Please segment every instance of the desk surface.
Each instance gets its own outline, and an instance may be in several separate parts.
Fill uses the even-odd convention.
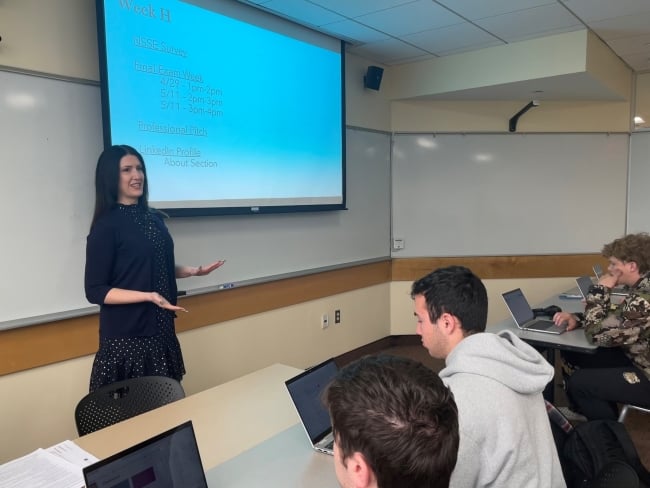
[[[159,408],[74,440],[82,448],[101,459],[133,445],[188,420],[193,421],[204,469],[209,470],[213,467],[233,458],[296,424],[299,420],[283,382],[303,370],[275,363],[271,366]]]
[[[338,486],[334,466],[333,456],[318,452],[312,449],[301,425],[295,425],[232,459],[208,471],[206,477],[209,488],[249,488],[253,487],[282,488],[333,488]]]
[[[517,327],[511,316],[508,319],[488,326],[486,331],[495,333],[504,330],[510,330],[523,340],[534,345],[574,351],[590,353],[596,351],[597,346],[589,342],[585,336],[584,329],[580,328],[558,335],[539,332],[527,331],[522,330]],[[539,306],[544,307],[552,304],[560,306],[563,311],[574,313],[584,311],[584,304],[582,300],[578,299],[569,299],[561,298],[558,294],[541,303]],[[580,293],[577,289],[569,290],[568,293]]]

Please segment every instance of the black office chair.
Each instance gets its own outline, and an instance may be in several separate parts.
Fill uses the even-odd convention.
[[[87,395],[78,402],[75,411],[75,420],[78,433],[81,436],[114,424],[185,397],[185,393],[179,381],[171,378],[160,376],[147,376],[119,381],[102,387]]]
[[[585,488],[639,488],[640,484],[639,478],[635,470],[629,465],[620,461],[612,461],[602,468],[598,476],[587,484]]]

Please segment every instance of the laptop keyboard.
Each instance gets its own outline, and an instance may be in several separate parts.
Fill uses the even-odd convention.
[[[541,330],[547,330],[556,325],[552,322],[543,321],[539,321],[533,323],[526,326],[526,329]]]

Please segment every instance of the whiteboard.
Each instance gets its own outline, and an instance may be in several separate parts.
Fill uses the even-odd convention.
[[[100,87],[0,70],[0,142],[3,148],[2,162],[3,188],[0,216],[3,226],[0,263],[4,278],[0,281],[3,305],[0,309],[0,329],[74,316],[94,310],[84,297],[83,274],[85,262],[85,242],[94,205],[94,168],[102,146]],[[347,130],[347,211],[169,219],[167,224],[174,239],[176,259],[179,264],[198,265],[225,258],[226,264],[210,276],[179,280],[179,289],[190,292],[211,289],[223,283],[242,283],[276,276],[390,257],[390,135],[351,128]]]
[[[404,239],[404,249],[392,252],[393,257],[455,256],[484,256],[599,252],[603,245],[625,232],[627,191],[628,134],[395,134],[393,141],[392,182],[393,238]]]
[[[0,322],[89,306],[83,295],[83,270],[85,254],[85,239],[94,205],[94,167],[102,147],[99,87],[0,71],[0,143],[2,150],[3,191],[0,218],[4,228],[0,256],[0,268],[4,272],[0,283],[3,305],[0,309]]]
[[[646,232],[650,232],[650,132],[639,132],[631,135],[630,150],[630,166],[629,187],[627,233]]]

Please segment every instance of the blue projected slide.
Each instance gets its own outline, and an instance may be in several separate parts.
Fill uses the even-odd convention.
[[[258,211],[264,207],[344,208],[344,135],[341,43],[237,2],[160,0],[151,2],[124,0],[98,0],[100,45],[105,55],[102,80],[107,143],[132,145],[144,155],[148,173],[151,205],[177,215]]]

